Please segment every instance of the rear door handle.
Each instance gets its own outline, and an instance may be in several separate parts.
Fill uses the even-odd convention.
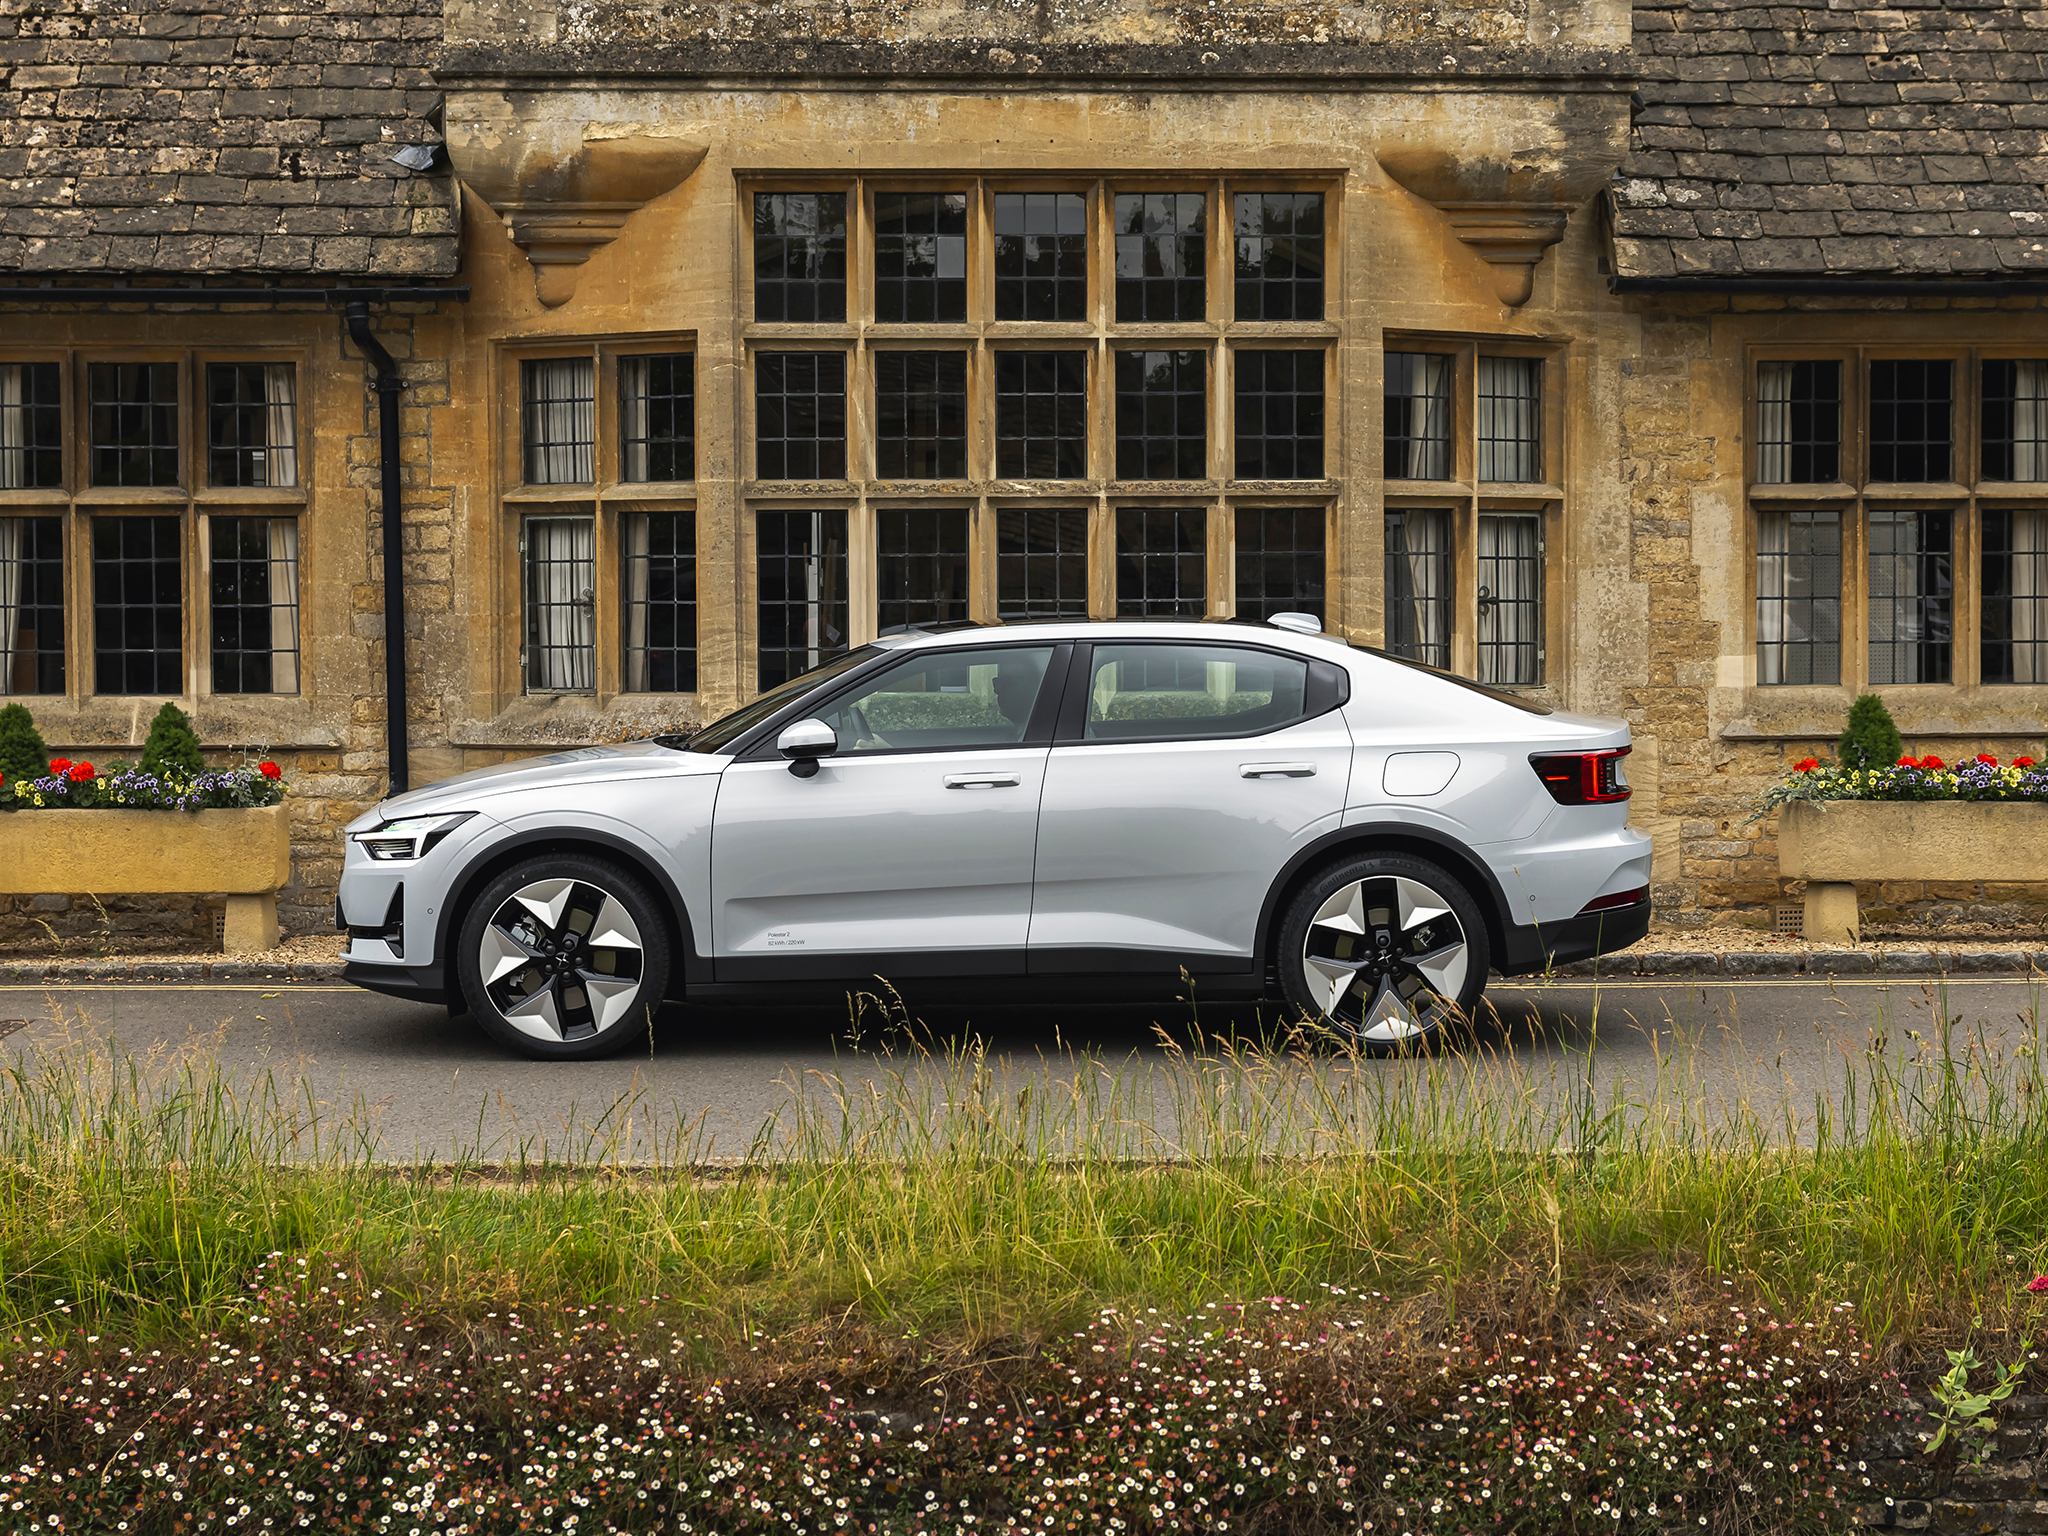
[[[945,788],[952,789],[1015,787],[1021,782],[1017,773],[979,773],[948,774],[944,778]]]
[[[1272,776],[1296,778],[1314,776],[1318,770],[1313,763],[1294,762],[1241,763],[1240,774],[1242,778],[1253,779]]]

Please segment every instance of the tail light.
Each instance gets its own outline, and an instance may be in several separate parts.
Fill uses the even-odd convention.
[[[1586,752],[1532,755],[1530,760],[1533,768],[1558,804],[1573,805],[1616,803],[1627,800],[1631,793],[1620,760],[1631,752],[1631,747]]]
[[[1581,910],[1580,916],[1633,906],[1648,900],[1649,890],[1646,886],[1598,897],[1586,904]]]

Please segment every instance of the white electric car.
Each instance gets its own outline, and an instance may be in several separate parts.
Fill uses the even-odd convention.
[[[468,1009],[499,1041],[537,1058],[586,1058],[647,1035],[660,1002],[812,987],[896,986],[907,994],[1121,996],[1275,997],[1372,1050],[1413,1043],[1474,1010],[1490,972],[1518,974],[1623,947],[1647,931],[1650,842],[1626,826],[1625,724],[1554,713],[1516,697],[1314,632],[1314,621],[1286,614],[1269,624],[1153,622],[1015,624],[902,632],[837,657],[691,736],[577,750],[471,772],[389,800],[350,826],[336,921],[349,933],[345,976],[368,989]]]

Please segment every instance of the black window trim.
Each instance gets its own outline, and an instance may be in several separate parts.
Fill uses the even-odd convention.
[[[1070,661],[1071,652],[1085,648],[1069,642],[1009,637],[968,645],[933,647],[893,647],[869,665],[856,669],[822,697],[807,696],[759,727],[756,733],[733,753],[734,761],[776,760],[775,739],[787,725],[828,712],[850,694],[859,692],[897,665],[944,656],[968,655],[993,649],[1018,649],[1050,646],[1054,650],[1023,738],[1016,742],[973,746],[923,746],[885,749],[846,755],[863,760],[898,756],[949,753],[984,753],[1050,746],[1054,736],[1054,723],[1075,678]]]
[[[1052,745],[1056,748],[1094,748],[1184,742],[1247,740],[1270,735],[1338,710],[1350,700],[1349,670],[1336,661],[1230,639],[1211,639],[1205,636],[1199,639],[1159,638],[1153,637],[1094,641],[1078,644]],[[1301,663],[1308,669],[1302,713],[1285,721],[1244,732],[1190,734],[1178,732],[1090,739],[1085,736],[1085,713],[1093,651],[1099,645],[1118,647],[1167,647],[1240,650]]]

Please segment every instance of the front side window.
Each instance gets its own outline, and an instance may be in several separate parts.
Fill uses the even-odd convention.
[[[842,755],[892,751],[949,751],[1008,746],[1023,742],[1055,649],[1051,645],[976,648],[972,651],[913,656],[816,716],[835,729]]]
[[[1088,612],[1087,511],[1080,509],[1012,509],[998,513],[998,616],[1005,621],[1086,617]]]
[[[966,319],[967,196],[963,193],[876,192],[873,200],[875,227],[875,319],[882,323],[959,322]]]
[[[528,692],[587,692],[595,687],[595,557],[593,520],[586,516],[557,517],[528,517],[523,528],[525,576],[525,677]]]
[[[217,515],[208,517],[212,691],[223,694],[291,694],[299,692],[298,519]]]
[[[691,511],[628,512],[622,521],[623,561],[624,686],[627,692],[690,693],[697,691],[698,633],[695,514]]]
[[[1139,618],[1201,617],[1207,610],[1206,514],[1202,509],[1120,507],[1116,513],[1117,616]]]
[[[178,437],[178,365],[172,362],[91,363],[87,367],[90,427],[90,481],[95,487],[170,487],[180,484]]]
[[[690,481],[695,479],[694,438],[694,355],[686,352],[623,357],[619,360],[621,480],[636,483]]]
[[[1087,740],[1236,736],[1269,731],[1303,717],[1309,669],[1304,659],[1233,647],[1190,645],[1097,645],[1093,648],[1083,737]]]
[[[1319,351],[1246,351],[1236,353],[1235,469],[1238,480],[1321,479],[1324,475],[1324,354]]]
[[[843,322],[846,317],[846,197],[844,193],[810,192],[756,193],[754,200],[754,319],[758,322]]]
[[[1829,483],[1841,480],[1841,364],[1837,361],[1788,361],[1760,362],[1757,377],[1757,481],[1764,484]]]
[[[846,355],[839,352],[761,353],[756,360],[756,476],[763,480],[843,479],[846,473]]]
[[[1236,194],[1234,223],[1236,288],[1235,313],[1239,321],[1314,321],[1324,317],[1324,199],[1321,193],[1258,192]]]
[[[1953,362],[1947,359],[1877,360],[1870,363],[1869,448],[1869,479],[1880,482],[1923,482],[1952,480]]]
[[[1541,426],[1541,359],[1480,356],[1477,361],[1476,428],[1478,479],[1483,482],[1536,483],[1542,481]]]
[[[1835,684],[1841,679],[1841,628],[1842,514],[1833,510],[1791,510],[1759,514],[1757,569],[1758,678],[1760,684]]]
[[[1326,619],[1326,519],[1322,507],[1239,508],[1236,515],[1235,579],[1236,611],[1240,617],[1264,620],[1277,613],[1305,613]]]
[[[65,690],[64,616],[62,518],[52,516],[0,517],[0,695],[60,694]]]
[[[522,362],[522,419],[524,478],[529,485],[588,484],[595,480],[595,366],[593,358],[528,359]]]
[[[1384,473],[1388,479],[1442,480],[1451,478],[1451,388],[1455,359],[1450,355],[1391,352],[1384,357]]]
[[[1005,321],[1083,321],[1087,319],[1087,224],[1085,199],[1078,193],[997,193],[993,201],[995,318]]]
[[[806,673],[848,650],[847,512],[836,510],[768,510],[756,514],[757,687],[765,692]]]
[[[1087,440],[1086,354],[1076,351],[1006,351],[995,353],[997,424],[997,475],[1004,479],[1080,479],[1085,477]]]
[[[1199,350],[1179,351],[1119,351],[1116,355],[1116,477],[1123,480],[1197,480],[1207,478],[1206,392],[1206,355]]]
[[[1451,664],[1452,619],[1454,610],[1451,511],[1439,508],[1389,509],[1385,515],[1384,551],[1386,603],[1385,648],[1393,655],[1448,670]]]
[[[1542,546],[1540,517],[1528,514],[1482,514],[1478,519],[1478,682],[1499,685],[1532,685],[1542,682]]]
[[[965,478],[967,471],[967,354],[963,352],[886,352],[874,353],[876,404],[876,477],[882,480]]]
[[[212,363],[207,365],[208,483],[220,487],[293,487],[299,484],[296,421],[295,367],[289,363]]]
[[[2032,509],[2015,511],[1987,510],[1983,515],[1981,679],[1986,683],[2048,683],[2048,512]]]
[[[1199,322],[1206,318],[1206,196],[1200,192],[1117,194],[1114,206],[1116,266],[1116,319],[1121,323]]]
[[[183,693],[183,575],[179,516],[94,516],[91,521],[95,691],[106,695],[178,695]]]
[[[0,363],[0,489],[54,488],[63,484],[62,415],[59,365],[54,362]]]
[[[1952,514],[1945,510],[1923,511],[1874,507],[1867,513],[1869,649],[1870,681],[1875,684],[1949,682],[1951,673],[1953,603],[1952,580]]]
[[[883,634],[917,625],[964,621],[968,618],[968,512],[966,508],[879,509],[876,513],[877,544],[878,631]]]

